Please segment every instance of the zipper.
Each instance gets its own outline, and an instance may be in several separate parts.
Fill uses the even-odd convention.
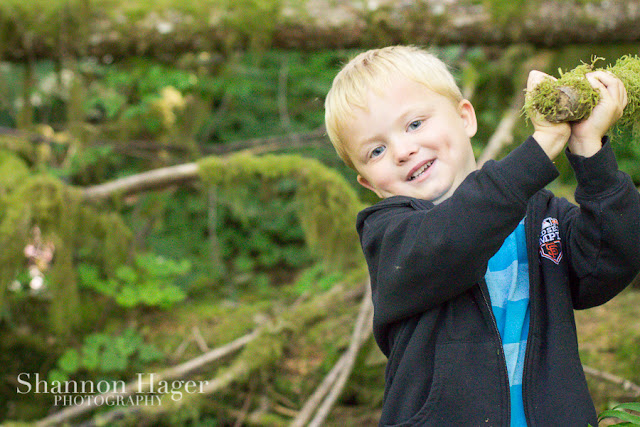
[[[533,208],[535,203],[535,199],[540,197],[540,193],[536,193],[529,202],[527,209],[527,214],[525,217],[525,230],[528,262],[529,288],[530,321],[525,352],[525,356],[523,370],[523,384],[522,397],[525,416],[525,420],[528,426],[533,425],[530,420],[529,408],[527,396],[528,382],[528,375],[531,356],[533,349],[533,342],[532,338],[534,329],[535,322],[537,317],[535,308],[537,300],[534,296],[534,288],[538,288],[538,277],[534,272],[534,268],[539,269],[539,263],[538,252],[535,244],[536,240],[535,229],[535,225],[540,223],[540,218],[535,215]]]
[[[497,324],[489,299],[485,293],[486,283],[482,278],[482,282],[479,286],[481,295],[487,309],[488,309],[494,336],[497,337],[498,345],[498,354],[501,355],[502,364],[503,378],[506,378],[506,405],[508,409],[506,418],[507,422],[505,425],[510,425],[511,408],[510,405],[510,392],[508,372],[502,341]]]

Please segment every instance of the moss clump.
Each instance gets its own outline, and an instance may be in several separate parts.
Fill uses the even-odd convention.
[[[295,178],[298,183],[296,197],[300,207],[298,213],[307,243],[331,266],[346,269],[361,263],[361,253],[354,225],[357,213],[362,207],[355,192],[342,176],[316,160],[294,155],[273,155],[257,156],[241,153],[224,159],[209,157],[199,161],[199,169],[202,180],[209,185],[231,186],[257,179],[266,180],[274,180],[284,178]]]
[[[540,83],[534,90],[527,94],[524,110],[529,118],[536,111],[551,122],[564,122],[579,121],[589,116],[599,100],[600,96],[599,92],[593,89],[585,76],[587,73],[598,70],[605,70],[610,72],[620,79],[626,88],[628,99],[628,103],[621,118],[616,125],[620,127],[632,127],[637,131],[640,127],[640,57],[625,55],[614,64],[603,68],[595,68],[595,62],[600,58],[595,58],[591,64],[583,64],[567,72],[560,71],[560,77],[556,80],[548,79]]]
[[[26,260],[24,251],[31,238],[32,230],[36,227],[42,232],[42,241],[51,242],[55,249],[55,256],[47,274],[48,292],[51,301],[48,310],[51,331],[60,334],[65,334],[81,324],[81,305],[75,264],[79,258],[95,264],[105,271],[113,272],[117,266],[126,261],[132,234],[119,216],[112,213],[104,213],[95,208],[84,205],[81,192],[48,175],[25,176],[21,183],[13,188],[5,189],[5,194],[0,199],[0,248],[0,286],[0,309],[4,309],[7,284],[12,282],[20,270],[25,268]]]

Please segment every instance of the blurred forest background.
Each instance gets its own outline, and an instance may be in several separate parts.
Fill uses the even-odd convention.
[[[526,75],[535,68],[554,75],[601,56],[603,66],[627,54],[640,54],[640,0],[600,0],[350,0],[2,0],[0,8],[0,421],[15,424],[243,426],[318,425],[376,425],[382,398],[385,360],[371,338],[367,273],[354,229],[356,212],[376,199],[356,184],[354,173],[340,163],[323,130],[323,99],[339,66],[363,49],[403,42],[428,47],[449,63],[464,92],[477,109],[480,127],[473,146],[480,160],[502,157],[533,131],[521,114]],[[583,360],[598,411],[640,396],[640,295],[633,287],[606,305],[577,315]],[[72,407],[55,403],[56,393],[22,393],[21,372],[50,382],[131,383],[118,394],[136,397],[138,373],[183,383],[173,391],[153,387],[161,405]],[[627,128],[615,131],[614,146],[620,165],[640,186],[640,142]],[[551,189],[571,199],[574,178],[565,160],[556,162],[562,174]],[[192,394],[185,386],[184,381],[209,381],[205,389]]]

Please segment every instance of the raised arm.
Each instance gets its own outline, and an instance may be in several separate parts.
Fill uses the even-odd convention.
[[[391,198],[360,213],[357,225],[372,281],[376,325],[388,324],[427,310],[465,291],[483,278],[487,263],[524,216],[529,198],[556,177],[558,172],[549,158],[532,137],[499,162],[487,162],[482,169],[469,175],[450,198],[435,206],[429,202],[403,197]]]

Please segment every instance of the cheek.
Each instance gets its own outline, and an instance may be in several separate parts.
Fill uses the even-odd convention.
[[[375,174],[376,178],[370,181],[375,187],[381,189],[388,188],[389,186],[392,182],[393,181],[389,179],[389,173],[387,172],[381,172],[377,174]]]

